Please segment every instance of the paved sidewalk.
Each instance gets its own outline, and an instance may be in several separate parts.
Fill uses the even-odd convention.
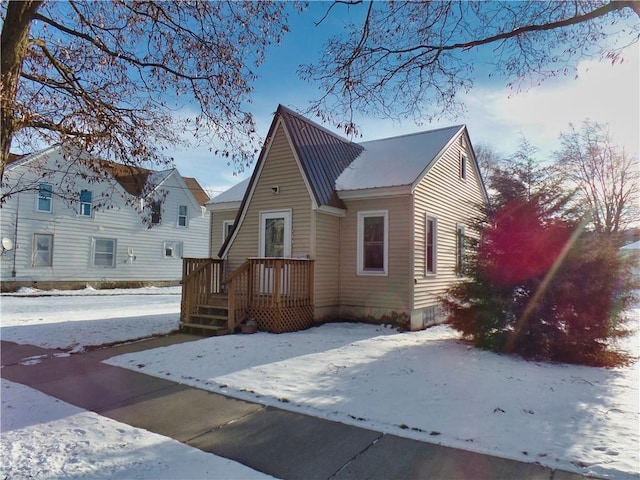
[[[458,479],[579,480],[582,476],[537,465],[493,457],[413,440],[240,400],[102,363],[104,359],[123,354],[201,338],[183,334],[169,336],[67,356],[59,351],[1,341],[1,373],[2,378],[27,385],[59,399],[124,423],[176,439],[190,446],[228,458],[278,478],[311,480],[318,479]],[[34,365],[25,365],[23,359],[39,355],[43,361]]]

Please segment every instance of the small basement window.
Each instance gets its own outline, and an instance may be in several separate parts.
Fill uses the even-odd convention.
[[[183,252],[183,242],[175,241],[164,241],[163,246],[164,258],[182,258]]]

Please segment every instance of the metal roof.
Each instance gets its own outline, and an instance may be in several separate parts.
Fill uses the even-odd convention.
[[[213,204],[241,201],[232,232],[223,243],[219,253],[223,258],[228,247],[232,242],[255,183],[261,166],[265,159],[266,147],[275,133],[276,126],[281,118],[303,170],[317,205],[344,209],[345,205],[338,195],[338,191],[388,187],[413,184],[437,160],[448,145],[465,127],[461,125],[396,137],[359,143],[352,142],[339,136],[306,118],[279,104],[251,178],[237,184],[208,203]]]
[[[280,104],[276,114],[280,114],[285,124],[298,157],[306,175],[318,205],[340,208],[344,208],[344,204],[335,191],[335,183],[340,174],[362,153],[363,148],[358,144],[342,138],[319,125],[305,118]]]
[[[413,184],[419,176],[435,162],[448,144],[465,126],[459,125],[439,129],[360,143],[364,151],[340,174],[335,183],[335,188],[339,191],[389,187]]]

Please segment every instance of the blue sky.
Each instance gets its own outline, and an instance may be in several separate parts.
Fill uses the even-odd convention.
[[[363,141],[464,123],[468,126],[472,142],[488,144],[498,151],[507,154],[512,153],[523,135],[539,149],[539,161],[547,158],[560,147],[558,139],[560,132],[567,131],[570,123],[579,124],[586,118],[608,124],[616,142],[637,156],[639,148],[640,116],[640,50],[636,44],[624,51],[624,62],[612,66],[609,61],[587,60],[580,62],[576,71],[566,76],[548,80],[541,85],[519,93],[508,90],[505,78],[488,78],[482,62],[481,52],[469,52],[470,60],[476,62],[477,76],[474,89],[461,97],[468,111],[460,117],[443,117],[437,122],[417,125],[412,121],[399,122],[380,118],[356,118],[362,130],[362,137],[354,140]],[[258,71],[260,78],[255,84],[251,110],[255,117],[260,138],[264,138],[279,103],[295,110],[304,110],[310,101],[320,96],[318,88],[300,80],[296,73],[298,66],[319,57],[322,46],[331,33],[342,30],[349,17],[344,6],[330,15],[319,27],[314,25],[323,15],[329,3],[312,2],[309,9],[302,14],[290,13],[290,33],[285,36],[281,45],[267,50],[267,59]],[[210,191],[219,193],[250,175],[251,168],[239,173],[222,158],[217,158],[204,146],[171,151],[181,175],[195,177],[201,185]],[[350,7],[352,19],[356,20],[364,14],[365,6]],[[343,134],[329,125],[323,125],[339,134]]]

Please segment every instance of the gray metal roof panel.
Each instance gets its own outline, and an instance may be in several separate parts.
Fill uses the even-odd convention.
[[[336,180],[335,187],[337,191],[410,185],[436,160],[444,148],[465,126],[459,125],[439,129],[360,143],[364,150],[340,175]]]
[[[319,125],[299,115],[286,107],[280,106],[278,110],[282,116],[299,159],[313,191],[317,205],[344,208],[343,202],[339,199],[335,189],[335,181],[349,164],[363,151],[361,146],[342,138]]]

